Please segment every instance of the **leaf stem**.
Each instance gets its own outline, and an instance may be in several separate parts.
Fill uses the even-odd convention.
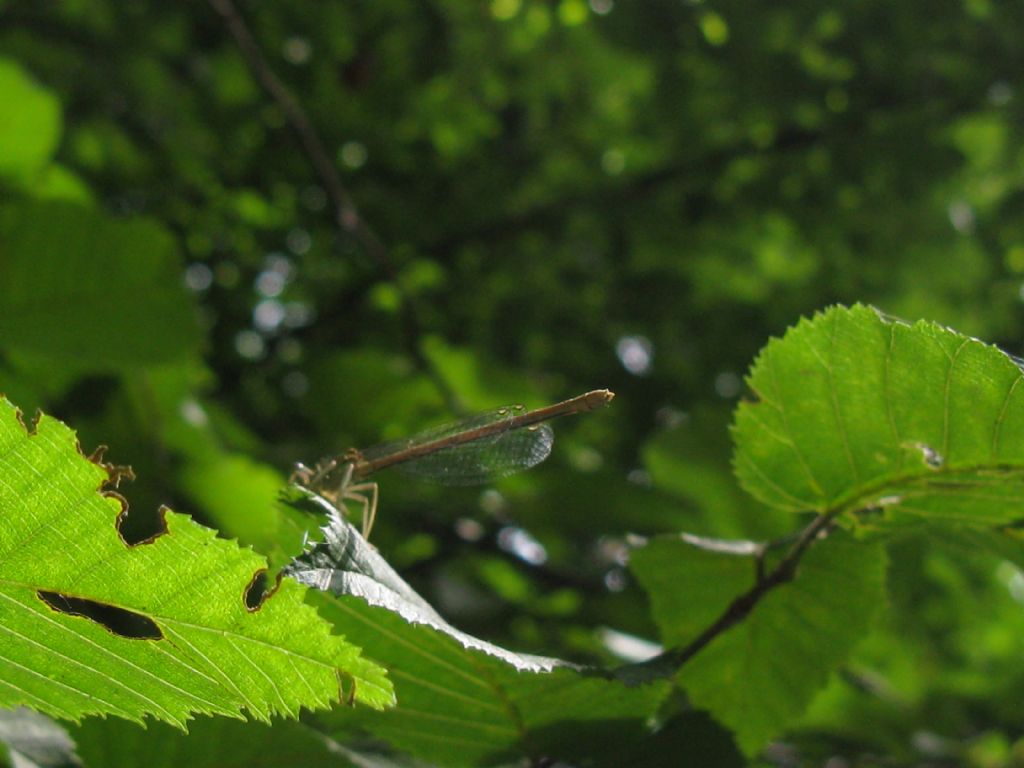
[[[669,649],[649,660],[629,667],[629,671],[625,676],[634,678],[636,670],[644,669],[670,675],[706,647],[717,637],[747,617],[760,601],[772,590],[793,579],[800,561],[812,543],[817,539],[827,536],[833,526],[835,517],[844,510],[837,510],[819,515],[795,535],[759,545],[756,551],[751,552],[756,558],[756,577],[754,585],[748,590],[734,599],[717,619],[686,645]],[[766,572],[764,563],[766,552],[791,541],[791,546],[774,568]]]

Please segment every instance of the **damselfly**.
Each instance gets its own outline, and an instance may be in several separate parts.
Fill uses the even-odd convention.
[[[615,395],[608,390],[595,390],[562,402],[534,410],[528,410],[522,405],[508,406],[466,417],[455,422],[419,433],[407,439],[377,446],[363,451],[353,448],[340,455],[323,460],[313,468],[297,465],[291,480],[319,494],[343,509],[345,500],[361,504],[364,537],[368,537],[376,515],[378,495],[378,485],[365,479],[379,470],[394,466],[403,471],[449,485],[474,485],[532,467],[546,459],[550,453],[554,437],[551,428],[546,422],[556,417],[593,410],[610,402]]]

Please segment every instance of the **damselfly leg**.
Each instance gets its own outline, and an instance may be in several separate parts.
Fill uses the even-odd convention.
[[[376,517],[378,497],[378,484],[374,482],[353,482],[354,463],[343,459],[340,463],[337,457],[318,462],[312,469],[300,463],[296,465],[288,481],[295,483],[325,498],[339,510],[347,515],[346,501],[355,502],[361,506],[361,531],[364,538],[368,539]],[[332,475],[340,473],[339,480],[332,480]]]

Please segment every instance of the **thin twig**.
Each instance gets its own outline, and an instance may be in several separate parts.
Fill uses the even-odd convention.
[[[297,136],[307,157],[324,186],[331,204],[336,223],[343,231],[357,241],[372,258],[376,260],[392,280],[397,279],[397,273],[383,244],[362,218],[353,200],[345,188],[332,160],[321,139],[305,111],[276,75],[232,0],[209,0],[211,6],[220,14],[257,82],[284,112],[286,121]]]
[[[687,645],[670,649],[643,663],[631,666],[630,676],[643,669],[673,672],[702,650],[721,634],[744,619],[770,591],[792,580],[800,561],[812,542],[831,527],[836,513],[819,515],[798,533],[791,547],[773,569],[765,575],[763,568],[763,556],[771,548],[770,544],[763,547],[758,555],[757,578],[753,587],[733,600],[717,619]]]
[[[407,350],[419,368],[428,374],[453,410],[460,410],[457,399],[446,382],[423,353],[420,344],[422,334],[414,301],[401,287],[398,274],[387,248],[361,215],[352,197],[348,192],[320,136],[303,107],[277,76],[232,0],[209,0],[209,4],[220,15],[258,84],[282,110],[286,121],[297,137],[314,172],[324,186],[331,205],[333,220],[341,232],[356,241],[384,272],[401,297],[402,316]]]

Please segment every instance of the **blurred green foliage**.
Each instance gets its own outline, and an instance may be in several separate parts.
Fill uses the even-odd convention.
[[[0,4],[0,390],[28,412],[40,407],[75,426],[87,451],[101,443],[139,475],[127,494],[137,537],[151,532],[160,503],[193,515],[282,562],[302,533],[267,510],[294,462],[406,434],[459,412],[519,401],[536,405],[600,386],[619,393],[610,409],[555,425],[560,438],[549,463],[489,490],[439,489],[385,475],[374,543],[460,628],[512,648],[607,664],[616,657],[596,627],[656,637],[642,594],[624,569],[626,535],[685,530],[707,535],[767,538],[789,532],[792,522],[740,493],[730,473],[727,425],[755,351],[799,317],[832,302],[868,301],[899,317],[928,317],[1020,353],[1024,318],[1024,118],[1021,95],[1024,7],[991,1],[856,4],[567,0],[247,4],[238,7],[272,68],[303,107],[361,214],[386,247],[388,266],[336,224],[329,191],[290,127],[287,111],[255,79],[219,13],[205,3],[16,0]],[[908,540],[889,577],[896,586],[888,619],[787,740],[808,756],[892,754],[905,761],[947,760],[985,767],[1019,764],[1020,715],[1018,565]],[[542,547],[541,563],[522,558],[523,533]]]

